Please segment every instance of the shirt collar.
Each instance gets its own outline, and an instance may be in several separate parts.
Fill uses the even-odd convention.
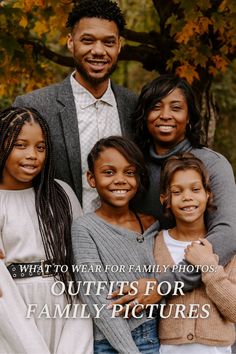
[[[101,98],[98,99],[94,97],[91,93],[78,82],[74,77],[75,72],[74,71],[71,75],[70,80],[74,97],[79,104],[82,109],[86,108],[91,105],[92,105],[98,101],[100,101],[111,106],[116,106],[116,100],[113,92],[111,86],[111,82],[109,78],[109,80],[107,89]]]

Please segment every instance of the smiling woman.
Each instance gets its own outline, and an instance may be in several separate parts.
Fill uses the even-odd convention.
[[[132,202],[132,206],[136,211],[155,216],[159,219],[163,229],[171,229],[175,224],[163,216],[163,210],[160,199],[160,174],[162,166],[168,158],[179,153],[190,152],[203,161],[208,171],[217,209],[214,213],[206,212],[207,227],[208,231],[207,236],[214,248],[214,252],[219,255],[220,264],[226,265],[236,252],[236,188],[232,169],[229,163],[222,155],[202,146],[200,142],[200,115],[192,89],[186,81],[173,75],[163,75],[144,86],[139,97],[137,107],[132,117],[132,123],[135,141],[144,153],[150,178],[150,188],[144,193],[139,193]],[[175,281],[184,281],[184,291],[191,290],[200,284],[200,274],[183,272],[168,271],[158,276],[158,281],[169,281],[174,286]],[[134,296],[128,296],[115,302],[123,304],[134,300]],[[137,298],[140,303],[149,303],[149,299],[140,294]],[[144,286],[140,283],[140,289]]]
[[[188,112],[188,108],[186,100],[181,89],[177,88],[164,97],[158,102],[155,105],[149,113],[147,119],[147,127],[148,131],[152,137],[158,154],[163,155],[173,147],[179,142],[185,138],[186,127],[189,123]]]
[[[200,125],[201,117],[196,102],[194,94],[189,84],[184,80],[172,75],[163,75],[144,86],[139,97],[137,108],[132,117],[132,124],[134,135],[134,140],[144,153],[148,166],[150,182],[150,187],[148,191],[144,193],[140,193],[135,199],[132,204],[136,210],[142,212],[153,215],[159,219],[163,227],[167,228],[172,226],[168,220],[163,216],[163,210],[159,199],[160,195],[160,175],[161,167],[168,158],[178,153],[191,152],[197,157],[203,160],[209,172],[216,204],[218,209],[214,215],[207,215],[208,222],[211,227],[213,238],[213,243],[217,239],[216,249],[220,255],[224,241],[220,239],[222,234],[229,238],[228,243],[236,241],[231,237],[236,234],[236,224],[234,216],[236,212],[236,196],[235,183],[232,169],[229,163],[222,155],[204,147],[200,144],[201,136]],[[226,201],[230,208],[225,208]],[[219,234],[219,239],[214,237]]]

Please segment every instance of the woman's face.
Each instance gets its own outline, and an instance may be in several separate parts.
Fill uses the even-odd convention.
[[[188,108],[186,100],[183,94],[181,89],[176,88],[155,105],[148,115],[147,120],[147,126],[148,130],[152,137],[156,150],[157,154],[164,154],[174,146],[185,138],[186,126],[189,120],[188,115]]]

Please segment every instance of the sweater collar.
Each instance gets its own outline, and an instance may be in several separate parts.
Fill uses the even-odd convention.
[[[151,160],[155,161],[157,163],[162,164],[165,160],[171,156],[172,156],[181,152],[181,153],[190,151],[192,147],[190,141],[187,139],[185,139],[179,143],[170,150],[169,150],[167,154],[163,155],[159,155],[155,152],[153,144],[152,146],[151,146],[149,151],[150,153]]]

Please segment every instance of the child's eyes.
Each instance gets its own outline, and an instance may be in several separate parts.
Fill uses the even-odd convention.
[[[181,191],[177,190],[173,190],[172,189],[171,194],[176,195],[180,195]]]
[[[104,174],[109,175],[113,175],[114,173],[114,171],[112,170],[107,170],[103,171]]]
[[[14,146],[18,148],[25,148],[26,146],[26,144],[20,143],[15,143]]]
[[[23,149],[27,148],[27,144],[23,143],[15,143],[14,146],[15,147],[19,149]],[[39,152],[44,152],[46,148],[46,146],[44,145],[39,145],[38,144],[37,149]]]
[[[39,145],[37,148],[39,152],[44,152],[46,148],[46,146],[44,145]]]
[[[136,172],[131,170],[132,171],[127,171],[124,173],[128,176],[135,176],[136,174]]]
[[[194,189],[193,187],[193,191],[196,192],[200,191],[200,188],[199,187],[195,187]]]

